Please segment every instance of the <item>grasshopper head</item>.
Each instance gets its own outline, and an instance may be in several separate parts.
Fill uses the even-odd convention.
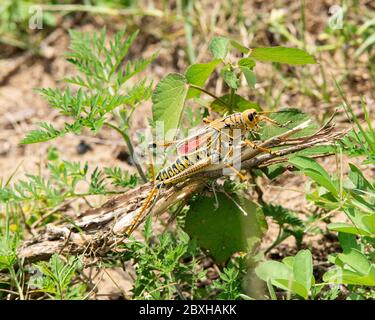
[[[256,110],[254,109],[248,109],[244,111],[241,115],[244,122],[249,128],[252,128],[260,121],[259,116]]]

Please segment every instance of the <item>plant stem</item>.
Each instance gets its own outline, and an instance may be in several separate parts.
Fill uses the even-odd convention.
[[[264,252],[264,254],[266,254],[272,250],[275,247],[282,242],[287,238],[291,235],[290,234],[282,232],[283,227],[281,226],[279,226],[279,231],[276,239]]]
[[[120,129],[120,128],[108,122],[106,122],[103,124],[113,129],[119,133],[123,138],[128,148],[130,155],[132,158],[139,174],[144,183],[148,182],[147,181],[147,178],[138,162],[135,160],[134,155],[134,149],[132,143],[128,134]]]
[[[205,93],[210,96],[219,101],[226,106],[228,106],[228,104],[223,100],[212,93],[203,88],[200,87],[192,84],[189,84],[190,87],[198,90],[204,93]]]
[[[193,1],[191,0],[187,2],[186,10],[186,14],[183,14],[184,20],[184,24],[185,36],[187,44],[187,51],[188,59],[190,64],[194,64],[196,60],[194,49],[192,41],[192,37],[193,29],[191,21],[192,11]]]
[[[22,289],[17,278],[17,276],[13,267],[13,266],[9,267],[8,269],[16,285],[20,299],[20,300],[24,300],[23,290]]]
[[[233,105],[234,101],[235,89],[231,88],[230,93],[229,111],[230,114],[233,113]]]
[[[267,284],[268,289],[270,294],[271,300],[277,300],[277,297],[273,288],[271,281],[271,279],[268,279]]]

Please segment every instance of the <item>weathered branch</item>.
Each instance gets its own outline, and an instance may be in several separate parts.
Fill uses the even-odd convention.
[[[28,262],[48,259],[54,253],[62,252],[73,254],[83,254],[91,257],[102,256],[121,242],[126,241],[124,234],[139,211],[143,202],[153,188],[152,184],[148,183],[121,195],[111,198],[102,207],[85,211],[71,224],[56,226],[49,225],[39,236],[25,242],[18,250],[18,257]],[[264,148],[280,146],[284,147],[270,154],[246,147],[241,151],[241,169],[265,167],[271,164],[286,161],[288,155],[314,146],[329,145],[343,136],[344,132],[334,132],[331,120],[312,135],[296,138],[291,138],[292,135],[308,126],[308,121],[282,134],[271,138],[259,145]],[[147,212],[139,223],[143,221],[148,214],[160,214],[182,199],[188,198],[203,188],[209,179],[216,179],[223,176],[223,165],[210,166],[210,171],[202,172],[176,186],[168,188],[162,188],[153,206]]]

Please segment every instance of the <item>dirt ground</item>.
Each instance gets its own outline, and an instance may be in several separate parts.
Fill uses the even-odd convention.
[[[93,136],[89,131],[80,136],[71,135],[49,142],[32,145],[19,145],[20,140],[39,122],[50,122],[61,126],[65,119],[49,106],[34,89],[39,88],[62,86],[61,79],[74,73],[71,65],[64,60],[64,53],[69,47],[69,38],[66,28],[58,28],[49,32],[53,39],[43,48],[41,56],[32,54],[28,51],[13,49],[6,45],[0,43],[0,177],[4,179],[10,176],[18,165],[20,166],[13,180],[20,178],[27,172],[45,171],[46,150],[51,146],[56,147],[63,158],[75,161],[89,162],[90,168],[112,166],[117,166],[135,173],[135,169],[127,160],[127,151],[120,136],[105,128],[98,136]],[[153,51],[160,50],[159,56],[153,64],[146,72],[148,78],[153,79],[155,83],[169,72],[183,72],[188,64],[185,50],[186,46],[183,23],[166,21],[157,17],[133,17],[131,28],[138,27],[141,31],[133,55],[149,56]],[[331,96],[330,101],[317,100],[316,96],[308,96],[300,92],[298,82],[304,80],[304,68],[295,72],[301,79],[289,77],[291,83],[285,86],[273,72],[270,65],[260,64],[256,68],[258,82],[256,95],[248,92],[248,96],[265,105],[264,97],[271,86],[271,100],[280,97],[279,105],[299,108],[308,113],[321,123],[324,114],[331,112],[341,103],[334,86],[332,78],[328,79],[328,90]],[[199,3],[204,13],[198,20],[199,24],[193,36],[193,43],[196,49],[197,62],[207,61],[208,52],[207,48],[208,40],[212,35],[233,35],[246,45],[254,44],[267,46],[280,44],[280,37],[272,32],[265,22],[258,22],[257,32],[231,29],[232,16],[224,13],[226,5],[206,0]],[[319,64],[306,67],[319,84],[323,81],[320,68],[324,69],[327,76],[331,74],[338,77],[345,72],[349,72],[350,76],[344,84],[345,92],[359,112],[359,97],[363,96],[371,113],[375,111],[373,83],[366,63],[369,57],[365,55],[355,64],[345,61],[343,53],[339,49],[332,52],[323,52],[318,54]],[[262,180],[262,186],[266,201],[276,204],[280,204],[300,214],[303,219],[314,212],[301,190],[308,190],[307,178],[293,173],[288,173],[274,181]],[[269,19],[271,13],[276,14],[286,10],[287,25],[291,32],[298,33],[300,14],[298,1],[245,1],[243,16],[250,21],[245,21],[245,26],[251,26],[253,12],[257,11],[261,21]],[[320,1],[306,1],[305,17],[306,25],[305,40],[308,45],[324,41],[319,38],[327,24],[329,7],[336,1],[318,0]],[[98,298],[119,294],[120,287],[129,294],[132,278],[119,269],[106,271],[99,285]],[[90,32],[100,29],[102,25],[107,25],[110,32],[121,28],[126,22],[126,18],[116,17],[113,22],[102,16],[83,16],[82,20],[73,24],[75,29]],[[329,253],[335,241],[329,241],[319,234],[306,237],[304,245],[308,247],[312,246],[318,257]],[[133,130],[146,127],[151,105],[146,102],[137,112],[134,119]],[[289,248],[294,248],[295,244],[290,237],[277,249],[271,251],[271,255],[290,253]],[[277,234],[277,228],[271,224],[262,246],[271,244]],[[329,172],[336,172],[336,159],[332,157],[320,161]],[[343,115],[339,115],[337,125],[338,129],[350,126]],[[219,95],[222,89],[222,83],[210,84],[213,90]],[[83,142],[91,147],[86,153],[80,154],[79,147]],[[212,26],[209,12],[217,12],[216,24]],[[361,166],[370,176],[374,176],[375,168]],[[91,204],[98,205],[104,202],[105,198],[94,198]],[[337,214],[332,221],[343,221],[346,217],[342,214]],[[88,206],[83,202],[76,205],[77,211],[83,210]],[[354,160],[343,158],[344,173],[347,171],[347,163]],[[293,71],[284,66],[280,72],[287,74]],[[350,47],[344,55],[349,57],[354,53]],[[370,2],[362,5],[371,7]]]

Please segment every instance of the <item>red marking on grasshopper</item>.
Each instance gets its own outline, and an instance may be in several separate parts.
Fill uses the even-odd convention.
[[[196,136],[186,141],[178,148],[179,154],[184,155],[189,154],[197,150],[201,144],[200,136]]]

